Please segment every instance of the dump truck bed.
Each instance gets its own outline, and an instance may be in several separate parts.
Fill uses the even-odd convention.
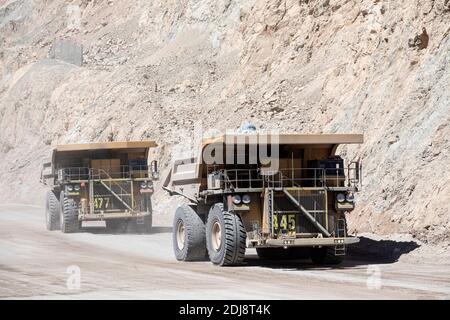
[[[140,148],[138,149],[147,148],[152,148],[157,146],[156,141],[125,141],[121,142],[104,142],[92,143],[70,144],[65,144],[57,145],[53,152],[74,151],[95,150],[118,149],[127,149]]]
[[[198,155],[203,155],[203,151],[207,147],[214,144],[232,145],[247,144],[245,145],[258,144],[297,145],[299,146],[328,148],[334,153],[337,147],[341,144],[363,144],[363,134],[311,134],[285,133],[280,135],[272,134],[226,134],[214,137],[204,139],[200,147],[197,157],[185,159],[176,159],[172,167],[163,181],[163,188],[167,191],[182,195],[193,202],[198,193],[202,178],[201,165],[204,164],[204,158],[198,159]],[[178,186],[182,186],[182,192]]]
[[[237,144],[241,143],[250,144],[255,143],[255,137],[268,137],[269,141],[273,141],[279,144],[303,144],[307,145],[316,144],[328,144],[332,145],[339,144],[359,144],[363,143],[363,134],[309,134],[289,133],[279,134],[280,135],[270,134],[266,135],[262,134],[226,134],[219,136],[204,139],[202,143],[203,147],[213,143],[232,143]],[[259,144],[259,140],[256,140]]]

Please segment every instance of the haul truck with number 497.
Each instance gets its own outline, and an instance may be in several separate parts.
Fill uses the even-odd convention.
[[[152,225],[152,210],[151,197],[153,193],[153,181],[158,178],[157,161],[149,159],[151,149],[157,146],[154,141],[132,141],[130,142],[115,142],[59,145],[53,150],[52,161],[44,164],[41,175],[41,182],[50,186],[46,199],[46,225],[48,230],[60,230],[65,233],[79,231],[83,221],[105,221],[107,227],[112,231],[125,231],[130,227],[137,231],[150,232]]]
[[[338,264],[345,254],[347,245],[356,243],[360,240],[347,234],[346,215],[355,208],[354,194],[360,189],[360,161],[345,162],[336,152],[338,146],[344,144],[361,144],[364,136],[357,134],[284,134],[266,137],[264,146],[256,133],[243,135],[226,135],[204,140],[197,157],[176,160],[165,180],[163,188],[171,194],[184,196],[189,202],[176,210],[173,223],[173,246],[176,258],[182,261],[202,260],[208,258],[216,265],[235,265],[243,262],[246,248],[255,248],[261,258],[276,259],[295,258],[309,256],[315,264]],[[276,150],[276,168],[268,167],[265,159],[261,159],[260,150],[265,147],[269,150]],[[205,159],[205,155],[214,154],[215,159],[223,159],[220,163]],[[220,158],[218,152],[224,154]]]

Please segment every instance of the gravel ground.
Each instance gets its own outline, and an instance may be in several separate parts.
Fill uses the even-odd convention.
[[[339,268],[315,267],[308,261],[269,262],[258,259],[254,250],[248,250],[244,267],[218,268],[209,262],[179,263],[173,258],[170,227],[156,226],[153,234],[148,235],[130,234],[109,234],[100,226],[86,227],[83,233],[66,234],[44,230],[44,209],[37,206],[11,205],[0,205],[0,298],[5,299],[206,299],[406,299],[450,299],[450,265],[431,258],[419,262],[401,258],[397,262],[365,261],[349,257]],[[80,274],[79,289],[71,271]]]

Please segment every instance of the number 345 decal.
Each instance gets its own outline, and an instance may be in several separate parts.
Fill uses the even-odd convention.
[[[273,223],[274,229],[280,229],[295,230],[296,225],[295,220],[295,214],[283,215],[278,215],[274,214],[273,219]]]

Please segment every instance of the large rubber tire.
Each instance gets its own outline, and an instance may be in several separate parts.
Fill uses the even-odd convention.
[[[45,212],[46,224],[46,229],[52,231],[61,229],[60,228],[60,204],[58,199],[53,191],[49,191],[47,192],[46,201],[46,208]]]
[[[172,237],[173,243],[173,248],[175,256],[178,261],[205,261],[206,249],[205,226],[204,222],[191,206],[183,205],[177,208],[174,216]]]
[[[231,213],[224,210],[223,204],[219,203],[212,206],[209,213],[206,226],[206,238],[208,253],[211,262],[217,265],[224,266],[241,265],[245,257],[246,241],[246,231],[240,216],[236,214]]]
[[[60,221],[60,225],[62,233],[74,233],[79,231],[81,225],[78,219],[78,210],[76,204],[74,200],[65,196],[64,192],[61,192],[60,199],[61,204]]]
[[[256,250],[257,254],[260,259],[269,260],[285,260],[290,258],[290,254],[289,249],[279,248],[257,248]]]
[[[343,256],[335,256],[333,252],[334,248],[330,247],[323,247],[321,248],[311,248],[310,255],[311,261],[312,259],[313,264],[320,265],[337,265],[343,262]]]

